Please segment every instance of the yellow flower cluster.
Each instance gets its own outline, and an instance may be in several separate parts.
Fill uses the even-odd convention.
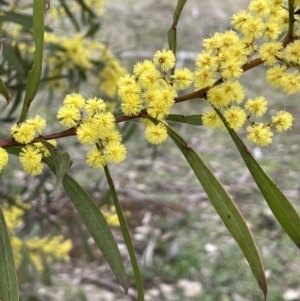
[[[95,14],[99,17],[103,15],[104,11],[104,6],[106,2],[106,0],[85,0],[84,3],[85,7],[92,11],[94,15]],[[66,13],[64,9],[61,5],[51,2],[50,8],[48,13],[53,20],[55,20],[59,18],[60,17],[65,17]],[[78,12],[82,13],[82,8],[78,3],[74,1],[67,3],[70,5],[70,9],[74,12],[78,13]]]
[[[14,206],[9,206],[4,203],[3,210],[7,226],[10,233],[11,238],[11,242],[14,254],[13,253],[16,267],[18,268],[23,260],[24,252],[25,252],[30,256],[28,256],[36,269],[37,270],[42,272],[44,264],[45,259],[47,263],[50,264],[55,260],[61,260],[67,262],[70,260],[69,253],[72,248],[72,243],[70,239],[65,240],[62,236],[45,237],[41,238],[36,237],[30,238],[24,238],[20,239],[17,235],[17,229],[22,223],[22,219],[24,214],[23,210]]]
[[[48,157],[50,154],[44,145],[40,143],[29,145],[34,139],[37,135],[41,135],[43,130],[46,126],[46,120],[38,115],[33,118],[28,119],[22,123],[18,123],[14,124],[11,128],[11,133],[14,140],[22,144],[28,144],[22,148],[20,152],[19,159],[22,165],[25,172],[31,175],[37,175],[43,172],[44,165],[42,162],[42,157]],[[0,147],[0,173],[3,168],[8,162],[8,156],[7,151]],[[52,145],[56,146],[56,140],[48,140]]]
[[[69,254],[72,248],[72,243],[70,239],[65,240],[63,236],[59,235],[60,236],[46,237],[41,238],[35,237],[31,238],[25,241],[23,246],[29,254],[29,258],[34,265],[37,271],[43,271],[44,261],[48,264],[50,264],[55,260],[61,260],[67,263],[70,259]]]
[[[120,225],[117,213],[116,214],[116,210],[114,206],[111,206],[108,211],[102,211],[103,215],[104,216],[106,220],[109,225],[115,227],[119,227]]]
[[[126,147],[121,143],[122,139],[120,132],[116,130],[115,119],[112,113],[106,111],[106,105],[103,99],[95,97],[85,100],[79,93],[74,93],[66,96],[63,102],[63,106],[59,110],[57,116],[61,124],[66,127],[72,127],[76,128],[77,137],[80,143],[87,145],[96,145],[87,153],[86,160],[88,165],[94,168],[101,168],[109,162],[118,163],[126,159]]]
[[[103,65],[97,77],[90,73],[93,80],[97,82],[103,92],[112,97],[115,95],[117,87],[116,82],[119,77],[125,74],[125,69],[121,67],[119,62],[107,48],[103,43],[90,40],[79,33],[72,37],[64,35],[58,35],[54,33],[45,32],[44,40],[47,48],[47,46],[55,45],[59,48],[54,53],[50,51],[45,58],[46,64],[50,67],[50,71],[49,77],[57,77],[58,79],[49,82],[50,86],[54,89],[64,92],[68,89],[68,83],[63,81],[60,77],[64,74],[66,70],[72,72],[76,68],[80,68],[84,72],[92,70],[93,66],[99,64]]]
[[[166,118],[169,115],[171,107],[173,106],[175,97],[177,97],[177,90],[185,89],[190,86],[193,80],[193,74],[189,69],[185,68],[175,70],[173,75],[168,76],[169,72],[175,65],[175,54],[170,50],[164,49],[155,53],[152,61],[146,60],[135,65],[133,71],[133,75],[128,74],[120,78],[118,82],[118,93],[122,101],[121,108],[125,116],[138,116],[144,108],[147,111],[148,115],[160,121],[157,125],[149,121],[145,122],[146,126],[145,134],[146,138],[150,143],[159,144],[167,139]]]
[[[243,10],[233,15],[232,20],[233,30],[229,30],[222,33],[217,33],[203,41],[204,51],[197,56],[194,82],[196,90],[209,87],[207,94],[207,100],[213,108],[219,109],[232,129],[237,130],[241,128],[248,119],[251,125],[247,127],[248,134],[247,138],[258,145],[263,146],[271,144],[273,133],[270,128],[274,127],[279,132],[285,131],[291,128],[293,119],[291,114],[282,110],[271,117],[271,123],[264,123],[252,120],[253,116],[260,119],[267,111],[267,100],[261,96],[254,99],[249,99],[243,104],[245,95],[242,87],[238,80],[243,73],[243,66],[251,61],[252,57],[257,53],[265,65],[269,67],[266,78],[271,85],[282,90],[288,94],[300,92],[300,75],[299,71],[300,55],[300,44],[298,40],[293,41],[285,47],[282,42],[277,40],[287,28],[289,21],[288,11],[285,5],[288,1],[280,0],[251,0],[247,11]],[[224,126],[214,109],[210,109],[202,115],[203,125],[214,129]],[[296,35],[300,35],[300,26],[296,25]]]

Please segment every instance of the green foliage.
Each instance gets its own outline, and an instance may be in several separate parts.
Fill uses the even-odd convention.
[[[57,196],[62,185],[90,234],[126,293],[128,292],[130,280],[121,255],[108,221],[90,195],[70,174],[75,147],[70,155],[53,141],[75,135],[81,144],[94,146],[86,154],[86,164],[95,169],[104,169],[109,192],[102,203],[108,203],[112,199],[131,262],[139,301],[144,300],[143,281],[125,217],[121,207],[108,165],[124,161],[127,153],[124,141],[133,137],[137,125],[129,122],[140,119],[145,126],[145,136],[149,143],[158,145],[170,137],[188,162],[220,218],[243,253],[266,300],[268,291],[267,279],[259,251],[244,217],[237,206],[215,175],[191,146],[168,125],[168,121],[211,128],[227,130],[271,211],[284,230],[299,249],[300,243],[300,218],[291,203],[255,160],[236,132],[247,123],[248,140],[260,146],[268,146],[272,141],[273,131],[282,132],[291,128],[294,118],[291,113],[281,110],[272,115],[269,122],[260,119],[268,110],[267,105],[272,105],[262,95],[244,102],[245,93],[239,79],[248,70],[263,64],[268,68],[266,78],[270,85],[288,94],[295,94],[300,92],[299,55],[300,18],[296,12],[300,5],[300,1],[251,0],[248,11],[241,11],[232,17],[233,30],[217,33],[203,42],[204,51],[197,56],[194,73],[187,68],[176,68],[177,26],[186,1],[178,0],[171,27],[168,33],[169,48],[156,51],[152,61],[146,60],[135,64],[132,75],[127,74],[104,44],[95,39],[101,25],[99,18],[103,12],[103,1],[96,2],[79,0],[71,4],[61,0],[52,13],[53,28],[44,26],[44,16],[52,3],[45,1],[34,0],[30,7],[6,7],[0,18],[5,23],[1,30],[3,37],[14,37],[11,41],[3,46],[3,60],[0,71],[0,92],[5,98],[10,108],[2,123],[19,120],[10,127],[10,132],[0,144],[0,171],[10,166],[8,153],[18,157],[26,173],[33,176],[42,174],[46,164],[55,175],[55,182],[52,192]],[[0,258],[4,258],[0,264],[0,300],[7,301],[19,300],[14,262],[25,272],[28,258],[35,264],[37,270],[43,270],[44,283],[51,284],[49,252],[66,259],[71,243],[60,236],[27,239],[26,244],[27,252],[20,260],[20,251],[13,256],[12,245],[20,243],[12,234],[11,240],[8,234],[16,225],[5,226],[12,221],[8,212],[4,218],[0,209]],[[55,100],[67,92],[56,118],[67,130],[45,135],[41,132],[46,128],[46,119],[38,115],[27,119],[34,98],[37,103],[41,86],[46,92],[56,93]],[[161,258],[155,258],[155,265],[166,278],[187,276],[196,258],[187,250],[175,266],[165,265]],[[210,109],[202,114],[185,115],[171,114],[171,108],[177,103],[200,97]],[[80,92],[83,83],[96,86],[98,96],[85,99]],[[54,30],[56,26],[64,26],[65,19],[69,21],[75,29],[71,36],[57,34]],[[121,109],[112,113],[107,101],[116,101],[116,91],[121,99]],[[90,258],[94,257],[81,229],[80,235]],[[179,96],[177,91],[187,89],[193,83],[196,91]],[[230,247],[226,244],[222,250],[222,259],[228,261]],[[226,284],[230,278],[227,273],[219,273],[219,281]],[[215,299],[229,292],[215,289],[212,295]],[[4,197],[15,206],[23,207],[14,197]],[[125,122],[123,139],[116,124]],[[87,298],[80,289],[77,294],[83,301]],[[45,181],[41,177],[37,186],[43,186]],[[204,248],[199,244],[196,251],[200,252]],[[17,111],[24,98],[22,110]],[[59,251],[58,244],[64,247]],[[238,273],[236,280],[243,275]]]

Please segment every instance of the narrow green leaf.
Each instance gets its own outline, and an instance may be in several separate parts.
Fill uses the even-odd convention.
[[[36,95],[39,86],[42,70],[43,49],[44,31],[44,0],[34,0],[33,5],[33,36],[35,44],[34,61],[32,68],[28,73],[26,90],[25,97],[22,110],[21,115],[18,122],[22,122],[25,119],[31,103]]]
[[[177,33],[176,35],[177,29],[177,25],[182,11],[185,4],[187,0],[178,0],[175,10],[173,18],[173,23],[171,27],[168,32],[168,37],[169,49],[173,51],[176,56],[177,38]]]
[[[131,122],[126,122],[122,129],[122,139],[123,143],[124,143],[130,139],[134,134],[137,128],[137,123]]]
[[[202,126],[202,116],[201,114],[195,115],[187,115],[173,114],[169,114],[166,119],[170,121],[176,122],[185,123],[193,125]]]
[[[144,301],[144,293],[143,282],[138,263],[136,257],[131,238],[129,232],[127,224],[121,207],[114,187],[112,178],[111,178],[109,170],[107,164],[104,168],[108,184],[109,184],[110,190],[114,203],[120,224],[120,227],[126,244],[131,261],[134,273],[136,284],[138,295],[138,300],[140,301]]]
[[[12,99],[10,103],[12,103],[11,107],[8,113],[7,114],[6,118],[8,119],[12,119],[14,122],[15,118],[11,116],[13,115],[13,114],[22,102],[22,91],[17,91],[17,93],[15,94],[13,99]]]
[[[71,22],[74,26],[76,32],[80,32],[81,29],[80,26],[75,17],[72,13],[68,6],[67,5],[65,0],[60,0],[60,3],[61,5],[64,9],[67,15]]]
[[[238,244],[244,254],[255,277],[260,287],[264,294],[265,300],[267,296],[267,283],[261,258],[251,233],[242,215],[237,207],[218,180],[194,150],[174,131],[168,127],[168,134],[178,147],[187,160],[197,177],[203,188],[207,194],[217,212],[227,228]]]
[[[55,190],[58,189],[63,179],[63,178],[68,171],[71,163],[70,156],[67,152],[63,152],[48,142],[40,138],[40,142],[48,149],[50,153],[50,157],[51,157],[55,166],[55,173],[56,177]]]
[[[129,285],[127,276],[120,252],[110,229],[102,213],[87,192],[69,175],[65,175],[62,183],[65,189],[72,201],[81,218],[85,224],[88,230],[110,266],[123,288],[127,293]]]
[[[86,38],[90,37],[94,37],[95,34],[99,31],[100,27],[100,23],[99,22],[97,23],[92,23],[89,28],[86,34],[85,35]]]
[[[22,146],[13,146],[15,147],[10,147],[6,148],[6,151],[10,154],[17,156],[19,156],[19,154],[22,148]]]
[[[9,22],[13,22],[23,26],[24,27],[29,30],[33,29],[32,28],[32,17],[29,15],[19,13],[11,11],[6,11],[6,13],[3,9],[1,13],[0,20],[1,22],[5,21]]]
[[[113,114],[115,118],[119,118],[124,116],[124,114],[121,109],[119,109],[115,111],[114,110]]]
[[[9,94],[6,87],[1,78],[0,79],[0,94],[3,95],[4,99],[5,98],[7,102],[8,105],[10,100]]]
[[[25,73],[24,68],[21,61],[16,53],[16,47],[12,47],[8,44],[4,43],[3,46],[3,58],[8,61],[8,62],[16,71],[21,78],[24,74]]]
[[[8,232],[4,217],[1,206],[0,207],[0,265],[0,300],[5,301],[19,301],[18,292],[18,287],[16,273],[15,269],[13,256],[12,249]]]
[[[230,128],[228,126],[224,118],[221,113],[216,110],[225,125],[242,157],[252,176],[264,197],[274,215],[280,224],[299,249],[300,247],[300,219],[295,209],[286,197],[274,182],[270,178],[264,171],[251,154],[250,150],[247,148],[237,134]]]

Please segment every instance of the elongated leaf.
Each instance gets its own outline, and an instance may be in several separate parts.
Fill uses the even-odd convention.
[[[126,244],[131,261],[134,273],[136,284],[138,295],[138,300],[140,301],[144,301],[144,293],[143,282],[138,263],[136,257],[132,242],[130,236],[127,224],[121,207],[112,181],[108,167],[104,166],[106,176],[108,184],[109,184],[111,194],[113,198],[114,203],[120,224],[121,230]]]
[[[73,178],[66,174],[62,182],[66,191],[70,197],[75,207],[97,245],[101,251],[126,293],[127,293],[129,285],[127,276],[120,252],[110,229],[102,213],[89,195]]]
[[[5,301],[19,301],[18,292],[18,287],[14,262],[11,245],[7,228],[1,206],[0,207],[0,300]]]
[[[32,17],[29,15],[18,13],[11,11],[6,11],[6,12],[2,10],[2,15],[1,13],[0,20],[1,22],[5,21],[9,22],[13,22],[23,26],[29,30],[31,30],[32,26]]]
[[[10,98],[6,87],[1,78],[0,79],[0,94],[3,95],[4,99],[5,98],[7,102],[8,105],[9,103]]]
[[[24,102],[23,101],[23,106],[20,118],[19,117],[19,122],[21,122],[25,119],[31,103],[36,95],[39,86],[42,70],[43,49],[44,31],[44,0],[34,0],[33,5],[33,36],[35,43],[34,62],[31,70],[29,71],[27,79],[27,84]]]
[[[274,215],[280,224],[299,249],[300,247],[300,219],[295,209],[286,197],[274,182],[270,178],[264,171],[251,154],[250,150],[246,147],[242,141],[238,136],[233,130],[229,128],[222,115],[217,111],[220,117],[223,121],[243,159],[251,174],[256,183],[268,204]]]
[[[175,132],[170,128],[168,128],[168,134],[176,144],[187,160],[197,177],[203,188],[207,194],[220,217],[242,250],[257,281],[264,294],[265,300],[267,295],[267,283],[261,258],[251,233],[242,215],[235,204],[225,190],[221,184],[207,166],[190,146]]]
[[[3,46],[3,58],[8,61],[10,65],[14,68],[20,77],[24,75],[25,71],[21,61],[16,53],[16,49],[14,46],[14,48],[9,45],[6,43],[4,43]]]
[[[63,179],[63,178],[68,171],[71,163],[70,156],[67,152],[63,152],[48,142],[40,138],[40,142],[49,150],[50,154],[51,157],[55,166],[55,172],[56,178],[55,189],[57,189],[60,185]]]
[[[173,18],[173,23],[171,27],[168,32],[168,37],[169,49],[172,50],[176,55],[177,39],[177,25],[182,11],[185,4],[187,0],[178,0],[175,10]]]
[[[119,109],[115,111],[114,110],[113,114],[115,118],[119,118],[124,116],[124,114],[121,109]]]
[[[67,5],[65,0],[60,0],[60,3],[61,5],[64,9],[67,15],[71,22],[74,26],[75,27],[75,31],[78,32],[80,31],[80,26],[75,17],[69,8],[69,6]]]
[[[202,124],[202,116],[201,114],[195,115],[186,115],[188,116],[177,114],[169,114],[166,119],[170,121],[176,122],[185,123],[193,125],[201,126]]]

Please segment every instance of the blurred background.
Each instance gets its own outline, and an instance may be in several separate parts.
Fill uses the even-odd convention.
[[[147,144],[138,122],[118,123],[128,151],[128,157],[124,163],[110,167],[115,186],[127,218],[136,252],[139,259],[144,280],[146,300],[165,301],[188,300],[211,301],[235,301],[262,300],[262,295],[243,255],[218,216],[188,164],[170,139],[157,147]],[[167,32],[171,26],[176,0],[146,1],[125,0],[79,1],[63,1],[52,1],[44,16],[49,30],[45,36],[44,81],[31,109],[32,116],[38,113],[47,119],[47,134],[63,130],[56,120],[56,114],[66,93],[81,92],[85,98],[92,96],[103,97],[110,105],[111,110],[119,107],[114,82],[127,71],[131,73],[134,63],[152,57],[155,51],[167,47]],[[7,210],[7,215],[12,221],[11,236],[16,238],[13,245],[19,261],[18,274],[22,301],[42,300],[119,300],[138,300],[133,289],[125,296],[64,192],[53,194],[55,178],[47,168],[42,175],[34,178],[26,175],[21,169],[17,158],[10,157],[10,163],[0,175],[0,200]],[[209,166],[238,205],[253,233],[264,263],[269,284],[269,301],[300,300],[300,253],[275,220],[226,131],[213,131],[185,124],[170,124],[189,143]],[[265,80],[266,67],[260,66],[245,73],[241,79],[247,99],[262,95],[269,100],[270,114],[285,109],[295,116],[293,129],[282,135],[275,135],[272,145],[262,148],[246,143],[246,131],[242,129],[239,134],[263,168],[278,185],[299,211],[300,177],[300,107],[299,96],[287,96],[269,86]],[[216,32],[230,29],[230,15],[247,7],[249,1],[205,1],[187,0],[178,27],[177,66],[184,66],[193,70],[195,58],[202,49],[202,40]],[[10,126],[17,121],[24,88],[24,78],[31,66],[32,41],[26,24],[10,23],[11,14],[3,13],[1,35],[7,39],[3,51],[4,60],[1,66],[1,75],[5,76],[13,97],[9,107],[1,97],[0,117],[3,125],[0,130],[0,140],[6,139]],[[74,137],[58,140],[58,146],[71,154],[73,164],[70,173],[90,193],[105,215],[113,230],[130,276],[134,279],[130,263],[111,201],[103,171],[89,169],[85,162],[86,149]],[[175,105],[174,112],[185,114],[200,114],[208,107],[201,98]],[[81,61],[73,61],[75,66],[66,64],[73,51],[84,53],[84,48],[97,52],[88,67]],[[31,13],[30,1],[1,4],[5,12],[12,11],[19,16]],[[9,73],[15,61],[20,62],[18,72]],[[18,212],[12,210],[12,203],[19,208]]]

